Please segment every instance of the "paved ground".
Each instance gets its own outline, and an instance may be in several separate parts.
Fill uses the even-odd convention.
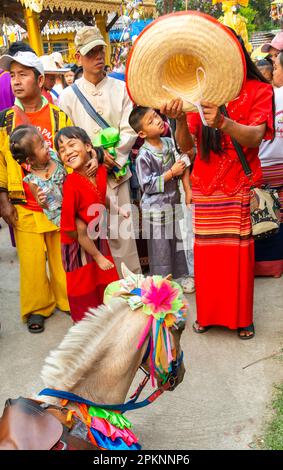
[[[246,365],[279,351],[282,347],[283,279],[266,279],[256,279],[255,310],[256,338],[250,341],[240,341],[235,333],[221,328],[215,328],[202,335],[196,335],[192,330],[191,325],[195,318],[195,305],[194,296],[189,296],[190,310],[187,328],[183,335],[183,346],[187,371],[184,381],[181,386],[172,393],[165,394],[152,405],[143,410],[127,413],[130,419],[144,449],[251,449],[250,445],[262,433],[262,428],[269,413],[268,408],[272,395],[274,384],[283,381],[283,372],[282,363],[276,358],[263,360],[243,370]],[[45,357],[50,349],[57,345],[71,324],[70,317],[58,311],[46,322],[46,329],[43,334],[31,335],[20,321],[19,314],[19,285],[17,256],[15,251],[10,245],[7,228],[1,219],[2,227],[0,234],[0,317],[2,325],[0,336],[0,411],[7,397],[27,396],[41,389],[39,374]]]

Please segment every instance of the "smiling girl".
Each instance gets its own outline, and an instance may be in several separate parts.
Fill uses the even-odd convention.
[[[23,182],[25,191],[31,201],[33,201],[34,210],[42,210],[51,222],[60,227],[60,223],[62,200],[62,192],[63,184],[67,175],[67,172],[62,162],[58,157],[55,151],[50,148],[44,139],[41,133],[35,126],[29,125],[20,125],[14,129],[10,136],[10,148],[13,158],[19,163],[24,174]],[[87,164],[85,170],[87,175],[92,176],[96,173],[97,166],[97,162],[96,158],[91,158]]]
[[[63,264],[66,272],[67,280],[67,290],[73,321],[81,320],[90,307],[96,307],[103,303],[103,296],[106,286],[119,278],[113,260],[106,238],[99,238],[99,226],[105,209],[106,199],[107,171],[104,165],[99,165],[95,177],[88,177],[86,173],[86,166],[91,157],[92,144],[89,137],[84,130],[78,127],[67,127],[60,130],[55,137],[55,146],[64,165],[72,169],[72,173],[67,176],[63,188],[63,200],[61,218],[61,236]],[[95,240],[91,240],[88,236],[86,226],[94,226]]]

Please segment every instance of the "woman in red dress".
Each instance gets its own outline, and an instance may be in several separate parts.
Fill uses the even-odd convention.
[[[258,147],[263,138],[267,140],[273,138],[273,90],[252,62],[240,38],[238,38],[245,56],[247,73],[246,81],[239,96],[227,105],[229,118],[224,116],[218,107],[210,103],[203,102],[202,106],[208,127],[203,126],[199,114],[189,112],[186,117],[182,111],[182,100],[176,100],[164,106],[162,111],[171,117],[177,118],[177,126],[176,137],[182,151],[187,151],[191,149],[196,138],[198,150],[191,177],[195,215],[195,275],[197,314],[197,320],[192,327],[196,333],[204,333],[214,324],[237,330],[240,339],[250,339],[254,336],[253,313],[254,269],[254,243],[251,231],[250,208],[250,186],[261,186],[262,175],[258,152]],[[252,179],[246,177],[231,139],[237,140],[242,147],[253,173]]]
[[[103,296],[106,286],[119,278],[105,235],[100,237],[102,221],[105,216],[106,189],[107,183],[107,171],[104,165],[99,165],[96,176],[92,179],[86,176],[86,166],[90,159],[92,146],[90,139],[83,129],[76,127],[66,127],[58,132],[55,139],[55,146],[64,164],[74,171],[66,177],[63,189],[63,198],[61,218],[61,233],[62,257],[67,279],[67,290],[72,319],[76,322],[82,319],[85,313],[92,307],[96,307],[103,303]]]

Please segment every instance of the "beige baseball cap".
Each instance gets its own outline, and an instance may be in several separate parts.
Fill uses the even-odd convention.
[[[98,27],[86,26],[78,31],[74,39],[76,51],[80,52],[84,57],[89,51],[97,46],[107,46],[100,31]]]

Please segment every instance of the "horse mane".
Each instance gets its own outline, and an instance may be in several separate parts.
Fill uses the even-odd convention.
[[[89,309],[83,320],[72,326],[56,350],[51,351],[45,362],[41,372],[41,377],[45,386],[51,388],[70,390],[84,377],[95,361],[98,352],[101,353],[101,349],[105,340],[113,328],[113,323],[119,320],[127,308],[125,302],[120,299],[112,299],[108,306],[102,305],[95,309]]]

